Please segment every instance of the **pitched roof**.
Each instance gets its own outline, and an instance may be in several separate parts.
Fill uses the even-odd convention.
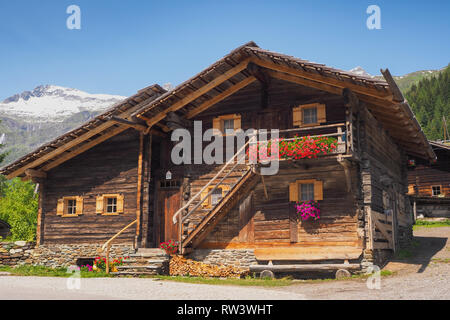
[[[271,76],[341,95],[344,89],[351,89],[368,108],[375,117],[390,133],[393,139],[409,154],[428,159],[434,159],[435,155],[410,107],[387,70],[382,70],[385,80],[354,74],[348,71],[332,68],[325,65],[262,49],[253,42],[249,42],[232,51],[221,59],[191,78],[167,92],[159,86],[155,85],[142,89],[135,95],[117,104],[106,112],[76,129],[46,144],[2,169],[0,173],[12,177],[22,174],[28,168],[47,170],[65,159],[71,151],[89,147],[93,140],[107,137],[123,130],[121,126],[109,120],[109,116],[118,116],[131,119],[140,118],[147,121],[148,125],[164,124],[164,119],[169,112],[175,112],[187,118],[193,117],[210,106],[256,80],[255,75],[248,68],[249,64],[257,65]]]
[[[287,81],[291,81],[341,95],[344,88],[352,90],[367,107],[375,117],[390,133],[392,137],[407,153],[427,159],[434,159],[435,155],[411,109],[388,70],[381,70],[386,80],[355,74],[351,72],[329,67],[325,65],[262,49],[253,42],[249,42],[234,50],[201,72],[136,111],[133,115],[146,120],[151,125],[164,119],[164,113],[175,111],[184,117],[191,118],[210,105],[209,101],[214,102],[233,93],[235,89],[239,89],[255,80],[254,76],[246,67],[240,68],[250,62],[256,64],[263,69],[270,75]]]

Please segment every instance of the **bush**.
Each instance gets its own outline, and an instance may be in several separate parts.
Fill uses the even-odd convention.
[[[2,195],[0,195],[0,218],[11,225],[11,240],[15,241],[20,240],[31,241],[35,239],[37,222],[38,200],[38,194],[34,194],[35,185],[30,182],[23,182],[18,178],[6,182],[2,187]]]

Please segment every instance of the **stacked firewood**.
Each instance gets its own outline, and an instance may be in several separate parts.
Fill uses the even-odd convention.
[[[249,271],[245,269],[231,266],[218,266],[204,263],[184,258],[180,256],[172,256],[170,263],[170,276],[187,276],[210,277],[237,278],[239,278],[248,275]]]

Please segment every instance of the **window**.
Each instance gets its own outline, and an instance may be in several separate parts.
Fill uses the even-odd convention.
[[[106,200],[106,213],[117,213],[117,197],[107,197]]]
[[[214,206],[218,203],[219,203],[223,195],[223,192],[221,187],[219,187],[215,189],[211,195],[211,205]]]
[[[223,132],[226,132],[226,130],[234,130],[234,119],[226,119],[224,120],[223,121]]]
[[[299,185],[300,189],[299,196],[299,201],[302,201],[315,200],[314,197],[314,183],[300,183]]]
[[[319,200],[323,200],[323,181],[312,179],[306,180],[297,180],[289,184],[289,201],[298,202],[312,200],[318,201]]]
[[[68,199],[67,202],[67,210],[66,214],[76,214],[76,200],[74,199]]]
[[[96,203],[96,213],[104,215],[116,215],[124,213],[124,196],[119,194],[105,194],[101,196],[97,196]]]
[[[293,108],[293,126],[299,126],[297,127],[308,126],[312,126],[319,125],[326,122],[326,107],[324,104],[315,103],[311,104],[301,105]]]
[[[204,201],[203,200],[202,206],[203,208],[210,209],[217,205],[230,189],[231,188],[227,185],[220,185],[222,186],[216,188],[210,196]],[[215,186],[209,186],[207,189],[202,192],[201,199],[205,198],[208,194],[214,187]]]
[[[216,129],[220,130],[222,134],[226,134],[226,130],[236,130],[241,129],[241,116],[237,114],[231,114],[227,115],[224,115],[217,117],[213,119],[213,128]]]
[[[71,196],[67,197],[64,197],[60,199],[58,199],[57,206],[57,215],[64,217],[75,217],[79,215],[83,214],[83,198],[79,196]]]
[[[303,111],[303,124],[314,124],[318,122],[317,117],[317,108],[304,108]]]
[[[432,196],[437,196],[441,195],[441,187],[440,185],[438,186],[432,186]]]

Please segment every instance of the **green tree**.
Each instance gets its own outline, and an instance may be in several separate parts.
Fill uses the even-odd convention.
[[[4,194],[0,199],[0,219],[8,222],[11,226],[11,236],[12,240],[35,240],[36,227],[38,204],[38,196],[35,192],[35,185],[29,181],[21,181],[19,177],[6,182],[3,192]]]
[[[6,221],[11,225],[11,236],[12,240],[34,240],[36,231],[36,227],[38,203],[38,196],[34,193],[35,188],[34,184],[30,182],[24,182],[17,178],[9,181],[2,175],[0,175],[0,219]],[[0,155],[0,167],[7,154],[2,152]],[[2,149],[3,145],[0,145],[0,150]]]
[[[412,85],[410,89],[405,94],[406,99],[407,99],[421,126],[428,139],[433,140],[440,140],[444,138],[443,121],[443,117],[446,117],[448,129],[450,132],[450,121],[449,117],[450,113],[450,65],[436,76],[429,78],[424,78],[417,83]]]

